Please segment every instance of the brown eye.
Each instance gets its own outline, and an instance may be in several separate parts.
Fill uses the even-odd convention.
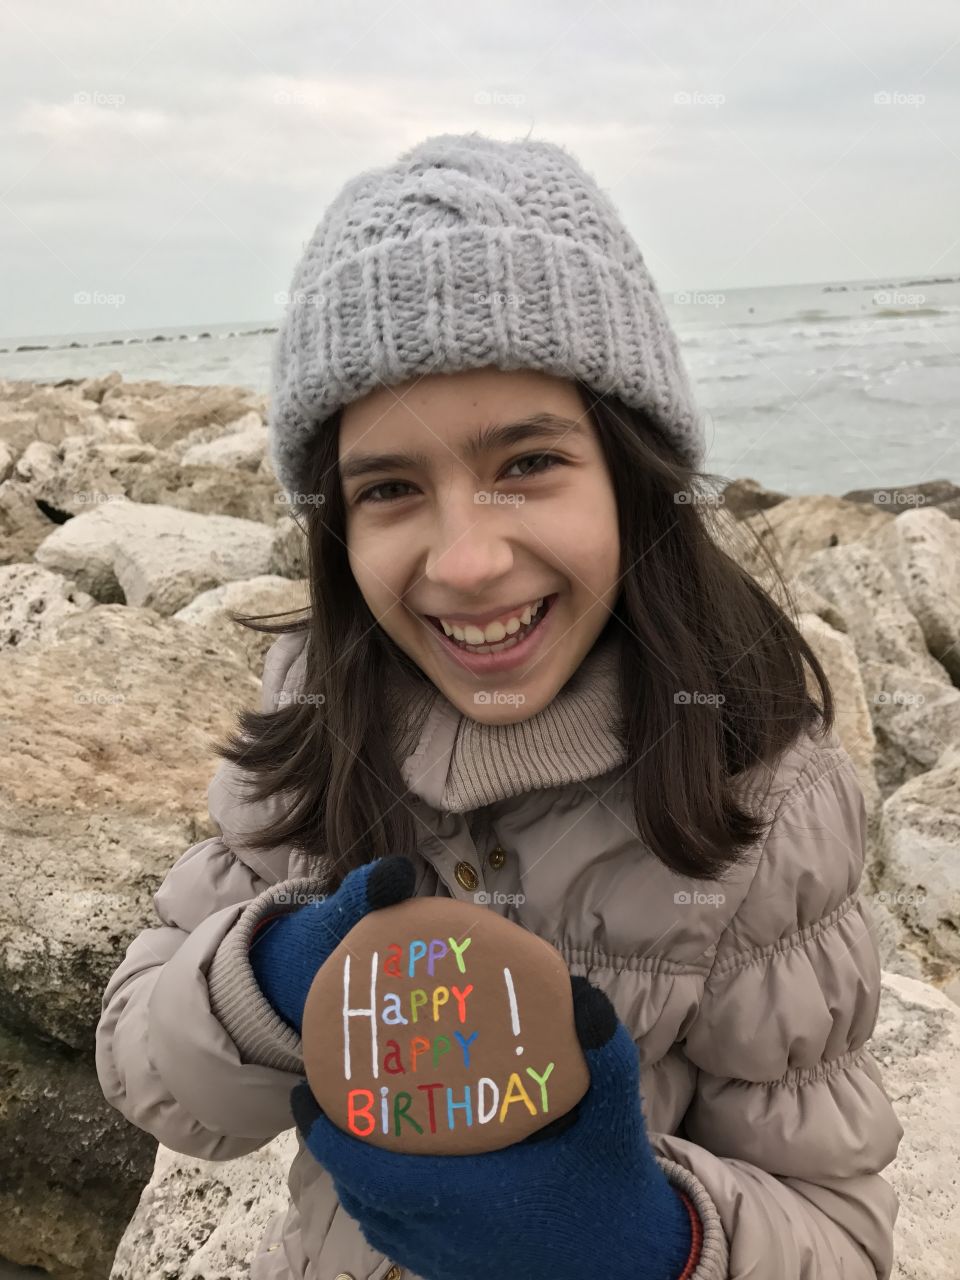
[[[545,468],[539,466],[526,470],[520,478],[532,474],[539,474],[544,469],[548,470],[552,468],[552,464],[565,465],[565,459],[551,453],[536,453],[522,456],[509,464],[508,468],[529,461],[539,464],[547,463],[551,465]]]
[[[357,503],[369,502],[373,504],[384,503],[388,503],[397,500],[401,495],[397,495],[392,498],[376,498],[369,496],[381,490],[399,486],[402,487],[408,482],[397,481],[392,482],[383,482],[380,484],[372,486],[358,494],[356,500]]]

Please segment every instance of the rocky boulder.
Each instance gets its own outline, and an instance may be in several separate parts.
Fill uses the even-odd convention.
[[[830,684],[835,704],[835,725],[841,741],[854,762],[866,803],[868,819],[872,826],[878,818],[881,799],[875,777],[875,743],[872,722],[853,644],[849,637],[831,627],[815,614],[805,613],[800,616],[800,629],[823,667]],[[808,684],[812,695],[820,699],[808,671]]]
[[[22,1267],[38,1268],[59,1280],[102,1280],[109,1270],[113,1253],[137,1205],[141,1190],[155,1163],[157,1142],[129,1124],[104,1098],[93,1063],[85,1057],[59,1054],[28,1036],[13,1037],[0,1026],[0,1141],[7,1176],[0,1178],[0,1256]],[[0,1261],[0,1277],[10,1275]]]
[[[251,1154],[228,1162],[211,1162],[183,1156],[160,1145],[150,1183],[144,1188],[138,1207],[116,1251],[109,1280],[207,1280],[247,1280],[254,1252],[259,1248],[269,1221],[285,1211],[289,1200],[285,1177],[299,1145],[292,1129]]]
[[[194,443],[182,454],[181,461],[188,465],[209,465],[251,471],[257,471],[266,455],[268,444],[268,432],[258,413],[251,411],[224,429],[223,433],[205,442]]]
[[[798,576],[842,611],[848,634],[861,662],[869,660],[889,664],[941,683],[948,682],[946,671],[929,655],[921,627],[901,596],[894,578],[874,547],[854,541],[812,553],[800,567]],[[867,694],[869,699],[877,691],[868,685]]]
[[[870,545],[889,567],[901,596],[920,626],[930,653],[947,671],[955,683],[960,685],[960,523],[936,508],[907,511],[872,535]]]
[[[263,575],[252,579],[229,583],[203,593],[173,615],[173,620],[201,629],[213,646],[228,645],[245,653],[252,670],[261,671],[266,652],[278,637],[270,633],[262,633],[243,626],[234,620],[232,614],[261,615],[262,622],[269,624],[292,620],[266,616],[307,609],[309,605],[309,585],[307,579],[293,580],[275,575]]]
[[[277,530],[261,523],[224,516],[204,516],[174,508],[119,500],[106,502],[58,527],[36,550],[37,563],[73,579],[79,587],[102,603],[122,602],[150,608],[167,616],[188,604],[202,592],[226,582],[275,571]]]
[[[960,773],[960,749],[948,749],[935,767],[904,784],[884,802],[879,839],[877,887],[886,893],[889,905],[915,935],[921,937],[928,952],[955,967],[960,964]]]
[[[35,564],[18,564],[0,568],[0,649],[21,647],[38,640],[51,628],[70,615],[94,607],[96,602],[92,597],[79,590],[74,582]]]
[[[220,431],[253,409],[263,416],[265,405],[264,397],[249,388],[217,385],[199,386],[151,381],[120,383],[112,387],[103,395],[99,409],[106,418],[126,418],[134,423],[141,440],[164,450],[199,427],[214,426]]]
[[[66,514],[45,511],[22,481],[12,477],[0,484],[0,565],[8,565],[32,561],[36,549],[57,526],[59,520],[67,518]]]
[[[769,490],[751,478],[737,478],[726,484],[722,491],[722,502],[725,508],[735,520],[741,520],[789,499],[789,494]]]
[[[26,381],[0,381],[0,442],[6,445],[14,463],[31,444],[39,442],[57,445],[68,435],[84,434],[93,435],[106,424],[97,403],[83,396],[79,387],[57,388]]]
[[[932,986],[911,978],[885,973],[877,1025],[870,1047],[880,1069],[885,1090],[892,1101],[904,1132],[895,1161],[882,1174],[896,1190],[900,1203],[895,1229],[895,1260],[891,1280],[941,1280],[955,1273],[960,1250],[960,1219],[955,1211],[959,1194],[956,1153],[960,1146],[960,1008]]]
[[[783,572],[792,576],[815,553],[825,549],[859,541],[879,525],[895,519],[892,515],[878,509],[827,495],[792,497],[748,518],[744,522],[770,553],[774,555]],[[768,570],[761,554],[753,552],[750,563],[744,565],[762,581],[767,575]]]
[[[0,1021],[75,1050],[91,1051],[103,990],[131,940],[152,919],[152,896],[177,856],[198,840],[214,833],[206,808],[206,789],[217,763],[210,741],[224,741],[242,707],[259,705],[259,680],[238,650],[212,648],[202,631],[157,616],[153,611],[117,605],[94,608],[65,619],[37,646],[6,652],[0,661],[0,704],[4,709],[5,750],[16,764],[5,779],[0,831]],[[29,886],[29,911],[24,908],[25,886]]]

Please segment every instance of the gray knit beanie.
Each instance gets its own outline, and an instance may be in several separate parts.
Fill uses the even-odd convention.
[[[297,266],[275,349],[270,417],[270,454],[276,474],[291,503],[308,500],[309,461],[315,437],[331,414],[379,385],[393,385],[418,375],[492,366],[504,369],[530,368],[586,383],[596,394],[613,393],[631,407],[644,409],[689,464],[702,466],[705,434],[675,337],[644,259],[608,197],[563,146],[541,140],[501,141],[474,133],[428,137],[388,166],[366,171],[348,181],[326,211]]]

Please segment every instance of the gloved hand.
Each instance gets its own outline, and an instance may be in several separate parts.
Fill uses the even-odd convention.
[[[573,1111],[520,1143],[495,1151],[473,1155],[421,1155],[393,1152],[373,1146],[334,1126],[319,1107],[305,1079],[291,1090],[291,1104],[296,1124],[310,1152],[331,1174],[343,1208],[358,1222],[369,1245],[427,1280],[578,1280],[600,1272],[611,1280],[680,1280],[693,1274],[699,1249],[700,1225],[691,1203],[671,1185],[658,1164],[647,1136],[641,1109],[637,1049],[606,995],[582,977],[571,977],[576,1030],[589,1067],[590,1087]]]
[[[270,1003],[281,1017],[300,1034],[306,998],[317,971],[344,937],[369,911],[389,906],[413,896],[416,876],[414,864],[405,856],[386,856],[350,870],[336,891],[323,900],[307,903],[295,910],[265,918],[254,935],[249,950],[250,963],[259,986]]]

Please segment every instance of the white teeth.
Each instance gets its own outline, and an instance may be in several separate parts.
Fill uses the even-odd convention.
[[[520,613],[512,616],[505,622],[499,620],[489,623],[484,629],[469,623],[463,628],[439,618],[444,634],[472,646],[496,644],[515,634],[522,627],[528,625],[543,603],[542,597],[531,604],[526,605]]]
[[[533,614],[539,609],[544,599],[540,598],[532,604],[525,606],[521,613],[513,616],[505,623],[499,620],[489,623],[484,629],[469,623],[464,629],[440,619],[445,634],[465,643],[476,646],[488,643],[497,643],[504,640],[506,636],[514,634],[520,627],[528,625]]]

